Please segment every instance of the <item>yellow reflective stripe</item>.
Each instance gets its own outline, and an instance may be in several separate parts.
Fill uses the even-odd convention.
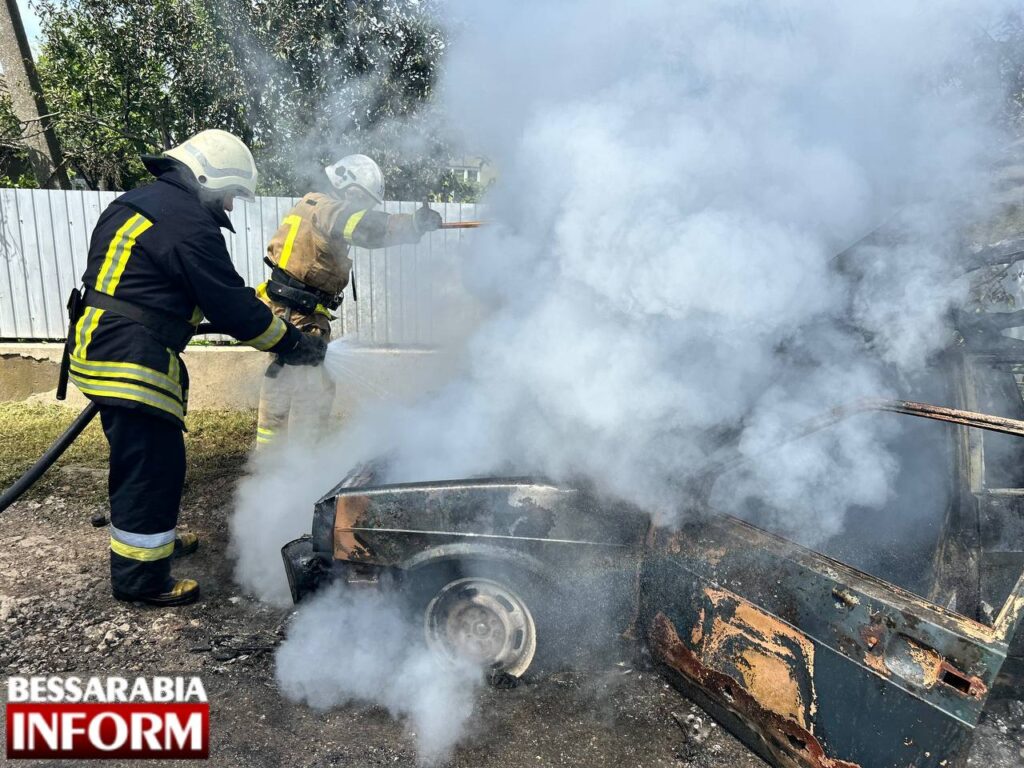
[[[79,376],[118,384],[123,383],[123,379],[153,384],[180,400],[182,396],[180,386],[171,387],[167,384],[155,382],[148,372],[144,373],[136,372],[124,369],[116,370],[96,370],[80,366],[73,361],[69,369]]]
[[[137,238],[149,228],[153,223],[143,217],[139,225],[130,231],[128,239],[123,247],[121,255],[118,261],[111,280],[106,290],[110,295],[114,294],[130,257],[132,249]]]
[[[257,297],[264,301],[269,301],[269,297],[267,293],[267,283],[266,281],[256,286],[255,291]]]
[[[115,262],[115,257],[122,242],[127,236],[130,229],[135,226],[142,217],[136,213],[125,222],[116,233],[109,243],[105,258],[98,275],[95,286],[95,290],[104,291],[103,287]]]
[[[184,419],[184,409],[182,403],[167,395],[149,388],[127,382],[116,382],[91,378],[72,372],[70,378],[84,394],[100,397],[108,397],[142,403],[169,413],[180,419]]]
[[[352,235],[355,229],[367,211],[363,210],[356,213],[351,216],[346,223],[343,232],[344,240],[350,243],[352,242]]]
[[[288,226],[289,230],[282,248],[278,266],[282,269],[285,269],[289,260],[295,239],[302,220],[298,215],[289,215],[283,221],[283,226]]]
[[[198,305],[196,306],[193,311],[188,321],[191,325],[197,325],[201,323],[204,318],[204,314]]]
[[[180,383],[181,379],[180,372],[180,363],[177,355],[173,350],[167,349],[169,356],[168,377],[174,381]],[[180,385],[179,387],[179,393],[181,392]]]
[[[84,333],[84,329],[86,325],[91,319],[91,314],[94,308],[87,307],[78,320],[75,329],[75,341],[74,354],[78,354],[83,347]]]
[[[87,307],[85,312],[79,321],[78,325],[77,334],[78,342],[72,354],[83,360],[87,358],[87,348],[92,338],[94,332],[105,310],[92,307]]]
[[[110,542],[111,550],[115,553],[123,557],[139,561],[149,562],[167,558],[173,554],[174,546],[173,542],[154,548],[149,548],[133,546],[121,542],[111,537]]]
[[[274,316],[266,330],[258,336],[241,342],[262,351],[270,349],[282,339],[287,331],[287,326],[284,321],[279,318]]]
[[[124,223],[112,239],[109,245],[96,282],[96,290],[113,296],[127,263],[136,238],[152,226],[152,222],[137,212]]]
[[[87,349],[93,337],[93,335],[105,310],[101,309],[96,309],[92,320],[86,329],[85,333],[84,342],[81,354],[83,360],[87,355]]]
[[[179,382],[182,380],[180,367],[181,365],[178,355],[173,350],[167,349],[170,359],[168,372],[170,377]],[[188,392],[187,386],[184,386],[179,390],[182,403],[183,412],[187,410]]]
[[[147,367],[132,363],[108,361],[88,361],[71,355],[71,370],[86,376],[90,376],[102,378],[114,376],[139,381],[143,381],[161,387],[177,397],[181,398],[181,387],[178,379]]]

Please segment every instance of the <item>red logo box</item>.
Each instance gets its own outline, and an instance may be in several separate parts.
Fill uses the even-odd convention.
[[[121,758],[144,759],[207,759],[209,755],[209,703],[8,703],[6,710],[7,759],[108,759]]]

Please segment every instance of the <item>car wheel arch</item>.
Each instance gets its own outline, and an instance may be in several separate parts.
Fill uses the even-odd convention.
[[[453,567],[470,563],[481,564],[492,564],[500,568],[513,568],[531,578],[550,582],[555,574],[539,559],[529,554],[487,544],[463,543],[451,543],[436,546],[422,551],[404,561],[399,567],[405,579],[413,579],[418,574],[440,567]]]

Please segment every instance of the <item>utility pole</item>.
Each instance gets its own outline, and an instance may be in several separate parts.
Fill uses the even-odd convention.
[[[61,150],[49,121],[48,111],[16,0],[4,0],[0,7],[0,62],[10,95],[13,111],[22,128],[22,141],[27,149],[32,169],[40,188],[71,189],[64,165]]]

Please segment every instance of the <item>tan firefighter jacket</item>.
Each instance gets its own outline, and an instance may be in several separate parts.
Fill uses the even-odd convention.
[[[421,235],[415,224],[413,214],[390,214],[373,210],[345,208],[343,204],[327,195],[319,193],[309,193],[290,211],[270,241],[267,251],[269,261],[295,279],[316,290],[337,297],[348,283],[352,264],[349,254],[350,246],[372,249],[419,242]]]

